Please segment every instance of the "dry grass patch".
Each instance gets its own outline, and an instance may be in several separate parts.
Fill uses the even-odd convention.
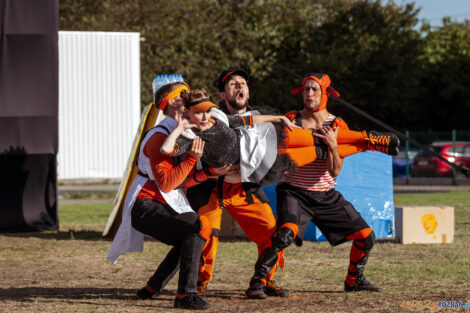
[[[366,272],[367,278],[383,287],[383,292],[346,294],[341,291],[348,263],[350,243],[333,248],[326,243],[306,242],[302,248],[291,246],[286,250],[286,270],[276,275],[277,282],[292,292],[288,299],[271,298],[259,301],[246,299],[244,293],[253,270],[257,254],[255,244],[243,241],[221,241],[213,281],[209,286],[208,297],[213,307],[210,312],[412,312],[399,306],[405,300],[456,300],[465,302],[470,300],[470,251],[467,246],[470,233],[469,221],[464,220],[456,224],[455,244],[439,245],[398,245],[388,241],[378,242],[372,252]],[[100,237],[111,203],[98,206],[94,204],[85,207],[82,217],[80,208],[75,206],[61,207],[61,232],[53,232],[13,234],[0,234],[0,312],[158,312],[177,311],[172,309],[176,286],[176,279],[172,280],[163,295],[151,300],[139,301],[134,296],[137,289],[141,288],[170,248],[156,241],[146,241],[144,253],[133,253],[121,257],[115,266],[105,259],[111,241]],[[459,195],[456,215],[464,219],[469,216],[470,202]]]

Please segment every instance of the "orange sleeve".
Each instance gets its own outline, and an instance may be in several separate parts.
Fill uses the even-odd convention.
[[[349,130],[349,128],[347,124],[344,120],[340,118],[336,118],[333,125],[332,124],[332,128],[339,127],[340,129],[344,129]]]
[[[297,111],[291,111],[285,114],[285,116],[291,121],[292,121],[297,113]]]
[[[201,183],[207,180],[208,179],[208,175],[203,171],[205,170],[197,170],[193,169],[189,174],[182,187],[185,188],[189,188]]]
[[[167,135],[160,133],[155,133],[147,142],[143,150],[144,154],[149,158],[153,175],[154,175],[156,181],[163,192],[168,192],[176,188],[182,184],[196,163],[197,159],[187,154],[185,159],[178,166],[174,166],[174,159],[166,155],[160,154],[160,148]]]

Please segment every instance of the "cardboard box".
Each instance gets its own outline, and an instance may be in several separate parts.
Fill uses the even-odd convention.
[[[409,206],[407,207],[399,207],[395,208],[395,229],[396,227],[395,241],[402,244],[425,243],[452,243],[454,238],[454,207],[423,206]]]

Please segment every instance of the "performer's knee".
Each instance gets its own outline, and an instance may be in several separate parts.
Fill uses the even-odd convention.
[[[365,244],[364,248],[368,250],[372,249],[373,245],[374,247],[375,239],[375,235],[373,231],[365,238]]]
[[[201,237],[207,241],[210,237],[213,231],[213,229],[209,220],[206,216],[200,215],[199,217],[201,225],[201,229],[199,233]]]
[[[273,237],[272,242],[273,247],[274,247],[280,250],[283,250],[289,246],[294,240],[297,234],[298,230],[298,228],[296,224],[290,223],[286,223],[281,226],[278,230]]]

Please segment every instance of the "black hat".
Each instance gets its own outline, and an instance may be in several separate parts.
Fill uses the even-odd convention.
[[[238,75],[242,77],[248,82],[249,78],[249,75],[245,70],[241,69],[227,69],[223,71],[222,72],[219,76],[216,83],[219,90],[220,91],[224,91],[225,85],[226,83],[232,75]]]

